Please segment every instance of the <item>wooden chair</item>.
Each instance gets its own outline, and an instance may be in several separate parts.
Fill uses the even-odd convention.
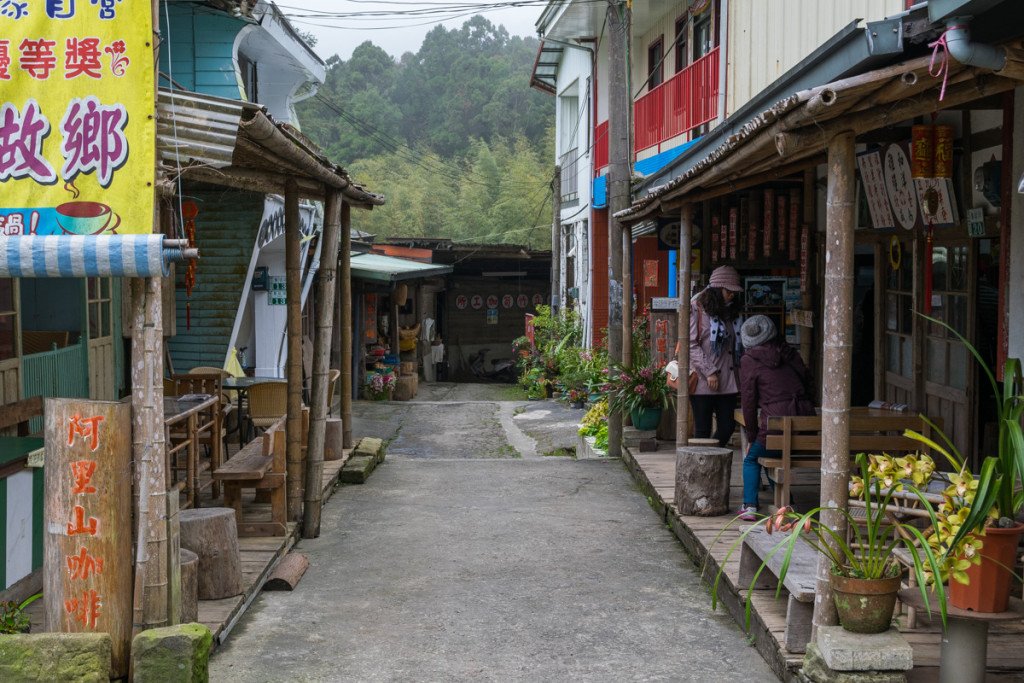
[[[329,416],[332,416],[332,406],[336,390],[336,386],[341,374],[341,371],[337,369],[331,369],[329,375],[329,381],[327,401],[328,412]]]
[[[175,396],[183,396],[189,394],[204,394],[221,397],[220,406],[202,419],[198,429],[198,443],[204,445],[211,458],[210,468],[215,471],[223,462],[223,454],[227,448],[227,433],[224,427],[226,418],[234,409],[224,393],[222,383],[224,376],[230,374],[215,368],[213,373],[199,373],[194,370],[188,373],[172,375],[171,379],[174,384],[173,391]],[[219,484],[214,482],[212,494],[215,499],[221,494]],[[169,436],[172,441],[182,437],[173,433]]]
[[[287,413],[288,386],[287,382],[279,381],[270,381],[254,384],[248,388],[248,400],[249,404],[248,417],[248,424],[254,429],[265,430],[276,422],[279,418]]]
[[[234,398],[231,391],[221,390],[222,413],[222,424],[224,428],[223,437],[226,450],[229,435],[239,432],[242,427],[241,416],[233,405]],[[191,375],[218,375],[222,380],[234,377],[229,371],[212,366],[196,366],[187,372]],[[234,420],[230,419],[233,414]]]

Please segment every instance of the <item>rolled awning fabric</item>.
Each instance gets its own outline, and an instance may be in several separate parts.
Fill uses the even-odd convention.
[[[169,274],[168,266],[170,262],[184,260],[180,247],[168,248],[164,246],[164,234],[80,236],[27,236],[0,238],[0,277],[50,278],[71,277],[163,277]]]

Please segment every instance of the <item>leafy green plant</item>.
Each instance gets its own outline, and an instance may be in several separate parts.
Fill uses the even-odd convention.
[[[578,433],[583,436],[596,436],[602,427],[607,428],[608,403],[606,399],[602,399],[592,405],[583,418]]]
[[[926,608],[930,613],[929,594],[926,587],[928,576],[940,574],[941,559],[929,544],[925,532],[910,522],[886,517],[885,512],[891,506],[897,493],[904,492],[917,499],[934,527],[937,523],[936,512],[920,488],[932,475],[936,466],[928,455],[916,455],[898,459],[889,455],[860,453],[856,456],[861,472],[860,476],[851,478],[851,495],[863,499],[865,504],[865,519],[855,518],[847,509],[822,505],[802,515],[787,507],[782,507],[774,514],[744,530],[732,544],[715,579],[713,591],[713,606],[717,605],[718,585],[729,558],[755,528],[764,527],[768,533],[792,531],[773,547],[756,572],[748,589],[745,627],[750,625],[750,596],[768,560],[781,550],[784,554],[779,575],[778,599],[797,542],[802,539],[831,560],[833,574],[855,578],[877,579],[897,576],[901,570],[894,552],[899,546],[906,549]],[[837,511],[845,518],[850,535],[840,534],[820,521],[819,516],[825,510]],[[945,593],[937,592],[936,596],[944,625],[947,611]],[[741,519],[736,516],[716,537],[712,547],[731,526]]]
[[[42,596],[42,593],[38,593],[19,603],[8,601],[0,602],[0,633],[12,634],[28,632],[30,627],[30,618],[24,611],[27,606]]]
[[[1005,364],[1001,391],[991,370],[977,349],[956,330],[946,323],[923,314],[919,314],[928,321],[943,327],[957,337],[978,362],[990,382],[996,402],[999,430],[997,455],[985,457],[977,476],[970,472],[967,461],[944,432],[922,416],[946,446],[912,430],[906,430],[905,435],[927,445],[945,457],[956,472],[949,476],[952,484],[945,492],[932,545],[943,557],[943,577],[949,576],[966,584],[965,570],[970,562],[981,562],[977,552],[981,546],[985,528],[995,525],[1012,528],[1014,519],[1024,503],[1024,494],[1017,488],[1024,472],[1024,438],[1021,427],[1021,417],[1024,412],[1024,379],[1020,359],[1008,359]]]
[[[666,369],[647,364],[628,366],[615,363],[609,375],[608,388],[609,406],[611,410],[627,413],[637,410],[660,407],[667,408],[674,398],[675,392],[668,387]]]

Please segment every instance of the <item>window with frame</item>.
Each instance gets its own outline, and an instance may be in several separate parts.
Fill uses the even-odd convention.
[[[661,37],[648,47],[648,90],[652,90],[658,86],[663,82],[664,67],[663,63],[664,51],[664,42]]]
[[[687,42],[689,23],[687,15],[678,19],[675,24],[674,63],[675,69],[675,73],[682,71],[687,65]]]
[[[903,258],[898,268],[890,268],[886,282],[885,303],[885,371],[907,378],[913,378],[913,277],[912,258]]]
[[[16,335],[17,313],[15,305],[15,284],[13,278],[0,278],[0,361],[13,359],[17,357],[18,352]]]
[[[692,43],[693,55],[693,62],[707,54],[714,48],[714,37],[712,31],[712,12],[708,9],[695,17],[693,24],[693,39]]]
[[[932,288],[931,317],[944,322],[966,338],[968,334],[968,315],[967,276],[969,253],[969,246],[936,246],[932,250]],[[967,369],[970,365],[968,351],[962,342],[951,332],[941,325],[929,322],[926,328],[927,381],[963,390],[967,384]]]
[[[87,293],[89,316],[89,339],[92,340],[111,336],[111,316],[112,312],[111,279],[107,278],[92,277],[87,279]]]

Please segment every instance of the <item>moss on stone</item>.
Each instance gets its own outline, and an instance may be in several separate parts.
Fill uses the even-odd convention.
[[[207,683],[209,679],[208,668],[212,639],[211,631],[202,624],[192,623],[143,631],[134,638],[132,648],[134,679],[137,683]]]
[[[111,665],[111,639],[108,633],[44,633],[34,634],[0,635],[0,679],[6,683],[23,683],[43,681],[79,681],[90,683],[109,681]]]

